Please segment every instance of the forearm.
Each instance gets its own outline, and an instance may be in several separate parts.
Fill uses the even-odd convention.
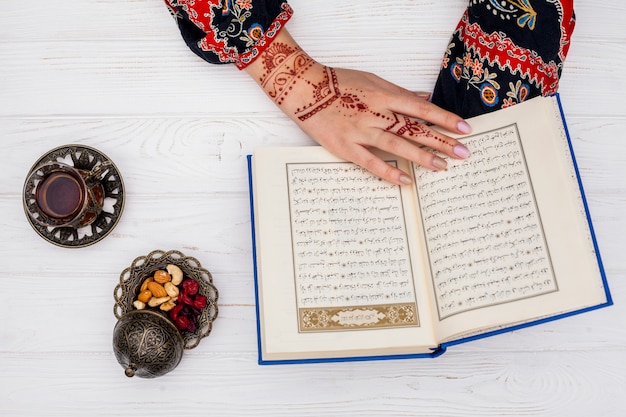
[[[245,70],[263,90],[270,99],[286,114],[300,124],[315,113],[323,103],[317,102],[314,96],[317,95],[319,101],[324,101],[324,94],[328,105],[335,98],[330,93],[332,81],[329,74],[332,70],[318,63],[305,52],[284,28],[277,36],[272,43],[253,63],[247,66]]]
[[[336,155],[359,165],[384,179],[399,184],[411,183],[410,175],[392,166],[371,151],[376,148],[405,158],[434,170],[446,169],[446,161],[436,154],[422,148],[427,147],[455,158],[466,158],[470,152],[458,142],[418,121],[423,120],[458,133],[468,133],[470,128],[462,119],[429,103],[422,95],[409,91],[370,73],[326,66],[317,62],[302,50],[284,27],[292,12],[285,0],[240,0],[232,2],[205,0],[194,2],[181,2],[166,0],[187,44],[198,56],[211,63],[233,63],[247,72],[259,85],[273,102],[309,136]]]
[[[416,120],[422,119],[458,133],[469,133],[470,128],[460,117],[436,107],[421,96],[366,72],[329,67],[317,62],[301,49],[287,31],[283,30],[270,46],[246,70],[278,107],[316,141],[338,156],[345,158],[396,184],[407,184],[411,182],[409,175],[388,164],[370,151],[375,148],[401,156],[434,170],[446,169],[447,162],[436,154],[428,152],[416,145],[421,144],[456,158],[466,158],[470,152],[457,141],[432,129]]]

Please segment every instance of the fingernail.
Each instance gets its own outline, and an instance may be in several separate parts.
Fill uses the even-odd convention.
[[[459,123],[458,121],[457,127],[458,131],[464,134],[468,134],[471,133],[472,129],[470,125],[465,121],[460,121]]]
[[[464,159],[469,157],[470,156],[470,152],[465,146],[461,144],[458,144],[454,146],[453,151],[454,155],[455,155],[460,158]]]
[[[431,97],[431,93],[427,92],[417,92],[416,94],[421,98],[428,101]]]
[[[435,156],[433,159],[432,163],[435,168],[442,170],[447,168],[447,164],[446,161],[441,158]]]
[[[412,182],[411,178],[407,175],[406,174],[402,174],[399,179],[401,183],[407,185],[411,185],[412,183]]]

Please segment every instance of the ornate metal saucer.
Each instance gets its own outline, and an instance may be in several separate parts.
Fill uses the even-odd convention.
[[[142,282],[146,278],[153,275],[156,270],[165,269],[168,264],[175,264],[182,270],[185,277],[194,279],[199,285],[199,293],[207,297],[207,306],[202,310],[198,320],[196,332],[180,331],[184,344],[184,349],[192,349],[199,345],[200,340],[208,336],[212,329],[212,324],[218,314],[218,290],[214,285],[210,272],[201,266],[200,262],[196,258],[186,256],[179,251],[173,250],[167,252],[160,250],[155,250],[147,255],[136,258],[131,265],[121,273],[119,283],[114,290],[114,297],[115,301],[114,312],[116,318],[121,319],[129,312],[136,311],[133,305]],[[166,317],[166,313],[158,312]]]
[[[71,248],[78,248],[91,245],[101,240],[109,234],[118,223],[124,207],[124,199],[125,195],[123,180],[117,168],[109,158],[101,152],[93,148],[83,145],[66,145],[51,150],[38,159],[31,168],[27,176],[38,166],[47,162],[63,162],[79,169],[90,170],[99,163],[110,162],[111,167],[101,180],[104,190],[106,207],[112,207],[113,212],[103,210],[93,223],[80,229],[71,227],[47,227],[39,224],[32,219],[29,213],[35,211],[34,202],[26,197],[32,194],[32,184],[25,184],[23,195],[23,205],[29,222],[35,231],[44,239],[56,245]]]

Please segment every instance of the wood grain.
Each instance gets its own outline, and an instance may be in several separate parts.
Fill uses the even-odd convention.
[[[114,409],[126,415],[168,416],[173,412],[191,415],[201,412],[221,416],[261,415],[282,416],[380,416],[384,415],[417,416],[588,415],[618,415],[616,398],[623,395],[624,375],[609,364],[623,361],[622,351],[607,351],[602,358],[591,352],[563,352],[541,353],[526,352],[482,354],[466,352],[449,354],[435,361],[402,361],[293,366],[286,368],[268,367],[259,372],[253,355],[236,353],[187,355],[175,372],[166,378],[151,381],[127,380],[110,354],[51,354],[47,357],[29,354],[9,354],[0,369],[4,373],[15,374],[25,371],[18,365],[28,362],[34,371],[26,380],[9,385],[3,394],[11,403],[4,402],[3,409],[8,415],[40,415],[42,410],[32,400],[30,392],[38,392],[37,399],[46,405],[46,416],[61,416],[84,413],[95,416],[110,416]]]
[[[0,187],[0,259],[4,268],[0,283],[0,416],[218,415],[299,416],[623,416],[626,409],[626,270],[624,266],[626,187],[626,104],[621,95],[626,88],[622,70],[626,65],[626,2],[576,2],[578,21],[560,91],[614,301],[613,307],[455,347],[438,359],[268,367],[256,365],[256,334],[246,158],[257,146],[308,145],[313,142],[272,105],[245,74],[229,66],[210,66],[188,51],[161,0],[69,2],[36,0],[28,2],[5,2],[0,22],[0,148],[4,157]],[[296,13],[288,28],[308,52],[325,63],[371,71],[410,89],[431,90],[446,42],[467,1],[402,0],[349,2],[292,0]],[[137,257],[156,249],[177,249],[196,258],[209,269],[220,292],[219,317],[210,336],[186,354],[176,371],[152,381],[126,378],[112,354],[113,290],[123,269]],[[63,249],[45,242],[28,226],[20,198],[25,175],[34,161],[47,150],[70,142],[94,146],[112,158],[122,173],[127,194],[125,210],[115,230],[101,242],[83,249]]]

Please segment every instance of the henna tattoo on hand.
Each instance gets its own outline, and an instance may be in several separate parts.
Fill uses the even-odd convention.
[[[339,97],[336,73],[334,69],[324,66],[321,75],[308,75],[305,79],[304,74],[311,70],[315,63],[302,49],[278,42],[274,42],[265,52],[262,60],[264,72],[259,81],[262,87],[276,104],[281,106],[297,82],[305,82],[311,88],[312,98],[310,103],[296,109],[295,114],[303,122],[331,104]],[[321,78],[316,82],[311,80]]]
[[[401,116],[395,113],[387,115],[371,110],[364,100],[364,93],[360,90],[350,90],[342,91],[339,86],[336,71],[331,67],[315,65],[315,61],[306,54],[300,47],[274,41],[271,46],[265,51],[262,58],[263,72],[259,82],[270,98],[279,106],[283,105],[289,94],[297,83],[305,83],[309,88],[310,96],[305,105],[296,108],[294,114],[300,121],[305,121],[332,105],[336,105],[337,111],[347,117],[353,117],[361,113],[368,113],[389,123],[385,130],[399,136],[412,137],[425,137],[444,143],[445,141],[434,134],[422,124],[406,116]],[[299,91],[300,98],[304,92]]]
[[[324,67],[322,82],[316,83],[307,80],[307,82],[313,89],[313,99],[312,103],[308,104],[301,108],[296,109],[295,115],[302,121],[306,120],[332,104],[340,97],[336,73],[334,69],[329,67]]]
[[[263,59],[264,73],[260,80],[260,84],[270,97],[276,104],[280,106],[293,88],[294,83],[301,77],[301,75],[313,66],[314,62],[307,54],[298,47],[291,47],[283,43],[274,42],[264,54]]]
[[[399,136],[418,137],[418,136],[425,137],[444,143],[446,142],[441,138],[433,134],[432,131],[422,124],[406,116],[401,116],[402,120],[400,120],[400,116],[396,113],[393,113],[394,117],[394,121],[384,130],[394,133]]]

